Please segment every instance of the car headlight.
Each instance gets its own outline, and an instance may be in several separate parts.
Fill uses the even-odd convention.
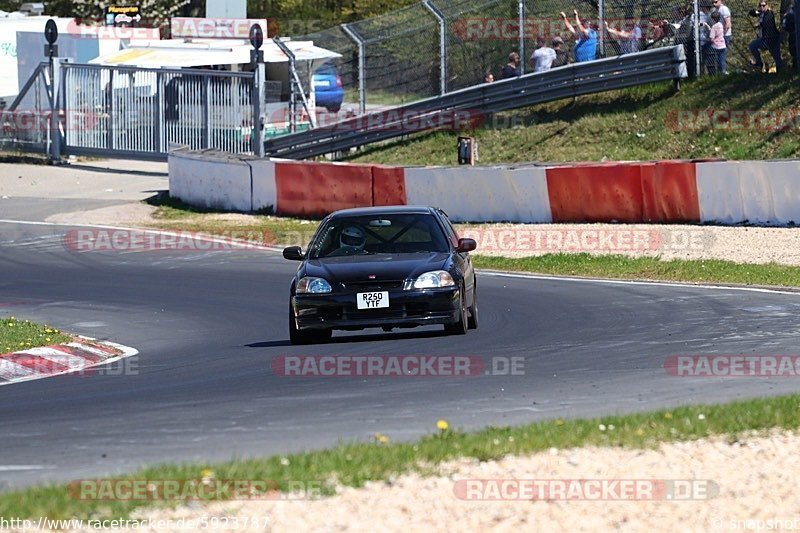
[[[313,294],[330,293],[332,290],[330,285],[324,278],[310,277],[303,277],[298,282],[296,288],[296,294]]]
[[[426,272],[418,277],[414,280],[409,280],[406,285],[406,290],[413,289],[425,289],[450,287],[455,285],[453,278],[449,272],[441,270]]]

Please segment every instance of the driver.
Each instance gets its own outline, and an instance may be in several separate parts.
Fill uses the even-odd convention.
[[[363,251],[366,243],[366,237],[363,230],[355,226],[348,226],[343,229],[340,235],[340,249],[345,253],[359,253]]]

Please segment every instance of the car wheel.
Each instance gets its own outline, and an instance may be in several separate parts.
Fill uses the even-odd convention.
[[[338,113],[341,107],[340,105],[335,105],[333,106],[326,107],[327,111],[333,113]]]
[[[473,303],[469,310],[468,329],[478,329],[478,309],[477,286],[476,282],[473,286]]]
[[[445,333],[451,335],[462,335],[467,333],[468,327],[468,316],[464,286],[461,286],[459,305],[460,308],[459,319],[455,324],[445,324],[444,329]]]
[[[332,336],[332,330],[307,330],[303,331],[297,329],[294,315],[290,302],[289,309],[289,334],[291,345],[302,345],[328,342]]]

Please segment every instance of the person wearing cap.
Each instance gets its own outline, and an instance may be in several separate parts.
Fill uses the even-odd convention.
[[[569,64],[569,56],[567,52],[563,47],[564,43],[563,39],[559,36],[557,36],[552,39],[551,45],[556,54],[556,58],[553,62],[551,66],[553,68],[563,66]]]
[[[556,57],[556,51],[546,45],[546,40],[542,37],[537,37],[537,47],[532,54],[530,58],[531,65],[533,68],[534,72],[542,72],[549,71]]]

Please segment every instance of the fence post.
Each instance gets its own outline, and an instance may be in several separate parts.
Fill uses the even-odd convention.
[[[525,68],[527,60],[525,56],[524,27],[525,29],[525,9],[524,0],[518,0],[518,22],[519,26],[518,47],[518,53],[520,57],[520,62],[519,69],[521,74],[525,74]]]
[[[800,8],[798,0],[795,0],[794,5],[792,9],[794,14],[794,32],[795,42],[794,44],[796,53],[794,59],[794,68],[795,72],[800,72],[800,59],[798,59],[797,55],[800,51],[800,16],[798,16],[798,8]]]
[[[605,57],[606,53],[605,44],[605,27],[604,23],[605,19],[604,12],[605,7],[604,0],[598,0],[598,24],[599,26],[597,32],[598,32],[600,49],[600,57]]]
[[[57,57],[51,57],[52,64],[51,89],[52,94],[51,107],[51,122],[50,126],[51,130],[50,136],[51,144],[51,149],[50,158],[52,162],[56,162],[60,160],[61,154],[60,116],[60,99],[62,95],[62,76],[63,76],[61,59]]]
[[[210,118],[211,102],[211,76],[204,73],[204,78],[201,87],[202,87],[204,104],[203,113],[203,122],[204,132],[203,134],[204,148],[211,148],[211,122]]]
[[[106,150],[113,150],[114,146],[114,136],[113,132],[114,128],[114,115],[115,111],[114,102],[114,91],[113,86],[115,70],[113,68],[109,68],[109,81],[104,89],[106,102],[106,106],[108,117],[107,121]]]
[[[694,73],[695,77],[699,77],[701,70],[701,55],[700,32],[700,19],[699,2],[698,0],[694,0],[693,4],[694,18],[694,29],[693,27],[694,39],[695,71]]]
[[[448,55],[447,46],[447,21],[442,12],[433,4],[431,0],[423,0],[422,5],[431,12],[437,20],[439,24],[439,33],[440,73],[440,95],[444,95],[447,91],[447,59]]]
[[[165,127],[162,127],[163,119],[164,101],[164,74],[160,72],[156,72],[156,96],[154,100],[154,105],[155,107],[153,115],[154,119],[154,145],[156,153],[164,153],[164,148],[163,143]]]
[[[252,140],[254,143],[254,153],[259,157],[264,157],[264,148],[262,106],[265,82],[265,64],[260,60],[256,66],[254,78],[254,89],[252,94],[253,114],[253,127]]]
[[[358,81],[359,103],[359,114],[365,114],[366,100],[365,48],[365,40],[352,28],[350,24],[341,24],[340,26],[344,33],[356,43],[358,48]]]

